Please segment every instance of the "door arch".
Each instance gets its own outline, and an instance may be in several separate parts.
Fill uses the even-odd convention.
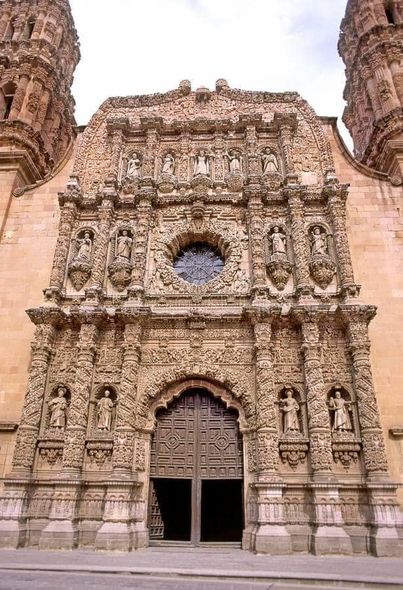
[[[238,411],[226,407],[222,400],[215,398],[207,389],[193,388],[184,392],[166,407],[156,412],[156,425],[151,444],[149,519],[150,541],[187,541],[194,545],[204,542],[241,542],[243,526],[243,465],[242,440],[238,423]]]

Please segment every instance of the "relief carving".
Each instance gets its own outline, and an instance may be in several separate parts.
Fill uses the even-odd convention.
[[[310,239],[311,257],[309,266],[312,278],[322,289],[326,289],[331,282],[336,271],[336,267],[332,259],[329,254],[329,248],[328,241],[329,237],[324,228],[316,226],[310,231]]]
[[[68,267],[68,275],[76,291],[80,291],[88,281],[91,275],[91,260],[94,236],[93,232],[83,230],[78,233],[77,238],[72,239],[74,251],[72,259]]]

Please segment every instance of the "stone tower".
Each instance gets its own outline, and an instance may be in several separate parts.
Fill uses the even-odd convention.
[[[403,0],[349,0],[341,27],[339,50],[346,66],[346,84],[344,95],[347,104],[343,119],[353,138],[356,157],[365,164],[387,174],[398,183],[401,179],[403,167]]]
[[[61,160],[73,138],[74,114],[74,101],[70,92],[75,68],[80,58],[78,40],[68,0],[5,0],[1,3],[0,16],[0,42],[1,52],[0,75],[0,146],[2,179],[12,191],[23,185],[36,183],[48,175]]]

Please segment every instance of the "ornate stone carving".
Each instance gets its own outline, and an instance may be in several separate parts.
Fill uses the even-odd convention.
[[[91,259],[93,243],[93,234],[89,231],[84,230],[78,233],[78,237],[73,239],[74,249],[75,247],[73,257],[68,267],[68,275],[74,287],[77,291],[80,291],[88,281],[91,275]]]
[[[292,270],[291,264],[289,263],[287,253],[287,239],[286,235],[279,226],[274,226],[268,235],[269,249],[269,260],[267,264],[268,273],[273,283],[279,290],[283,290],[287,283]]]
[[[96,424],[98,430],[111,432],[112,427],[112,423],[114,403],[110,396],[111,393],[109,389],[105,389],[103,396],[98,399],[96,410],[97,420]]]
[[[319,226],[315,226],[310,233],[311,251],[311,257],[309,265],[311,275],[314,280],[322,289],[326,289],[331,282],[336,271],[336,267],[333,261],[329,255],[328,238],[325,230]]]
[[[115,236],[114,253],[114,257],[113,262],[109,265],[108,270],[109,278],[116,289],[120,292],[129,286],[131,280],[131,276],[133,268],[131,261],[132,250],[133,246],[133,240],[131,232],[127,229],[123,229]]]
[[[66,395],[67,391],[65,387],[61,386],[57,390],[57,397],[53,397],[48,404],[49,414],[50,412],[49,421],[49,428],[54,428],[64,430],[66,423],[66,417],[68,404],[67,402]]]

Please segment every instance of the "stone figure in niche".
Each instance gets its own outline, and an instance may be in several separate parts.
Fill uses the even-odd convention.
[[[130,178],[140,177],[141,161],[137,153],[133,153],[127,165],[127,171],[126,176]]]
[[[162,170],[162,174],[166,174],[173,175],[174,173],[175,158],[169,153],[167,153],[164,158],[163,161]]]
[[[131,253],[132,249],[133,241],[128,232],[128,230],[122,230],[121,234],[117,236],[116,245],[116,258],[122,258],[128,260],[130,260]]]
[[[194,165],[194,176],[201,175],[209,175],[210,171],[209,158],[207,154],[204,150],[200,150],[200,152],[196,155]]]
[[[343,432],[344,431],[351,431],[352,427],[348,409],[348,406],[352,403],[345,400],[341,395],[340,390],[335,390],[335,398],[331,397],[329,401],[329,406],[330,410],[334,412],[333,431]]]
[[[67,401],[65,396],[66,394],[66,389],[63,387],[59,387],[57,391],[57,397],[53,398],[48,405],[50,413],[49,425],[50,427],[64,429],[66,425],[66,419]]]
[[[241,158],[240,154],[236,151],[235,150],[231,150],[228,154],[227,156],[229,161],[229,168],[231,173],[235,172],[236,173],[240,173],[241,171]]]
[[[300,432],[300,429],[298,417],[298,412],[300,408],[297,400],[293,396],[293,392],[291,389],[287,389],[285,392],[286,397],[280,400],[281,408],[283,415],[283,430],[284,434],[291,432]]]
[[[319,255],[327,255],[328,253],[327,234],[318,226],[313,229],[311,236],[311,252],[312,256]]]
[[[270,148],[266,147],[264,151],[261,158],[262,160],[262,164],[263,174],[278,173],[279,171],[278,163],[277,159],[275,155]]]
[[[77,253],[74,260],[79,260],[89,262],[91,258],[92,242],[90,232],[86,231],[83,238],[77,238],[74,240],[77,246]]]
[[[110,392],[107,388],[104,393],[104,395],[97,403],[97,427],[99,430],[110,431],[112,423],[112,413],[114,404],[110,396]]]
[[[286,256],[286,235],[279,230],[281,229],[277,226],[275,226],[272,233],[269,237],[271,242],[272,254],[275,255],[281,255]]]

